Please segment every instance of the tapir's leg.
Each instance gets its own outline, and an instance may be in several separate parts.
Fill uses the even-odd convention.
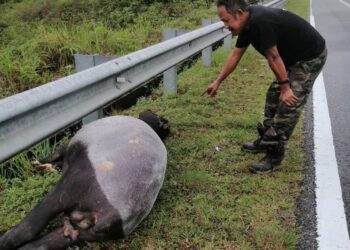
[[[63,174],[60,180],[51,192],[44,198],[42,202],[33,209],[20,224],[0,238],[0,250],[7,250],[15,249],[27,243],[34,244],[34,240],[46,226],[51,219],[61,212],[68,212],[78,208],[78,211],[91,211],[94,216],[88,216],[84,213],[80,214],[88,221],[81,221],[77,224],[83,228],[89,227],[92,223],[94,226],[88,230],[79,230],[80,239],[84,236],[80,232],[91,231],[94,233],[86,235],[92,240],[96,240],[96,236],[107,235],[118,235],[112,238],[119,238],[118,233],[122,234],[121,220],[118,224],[118,212],[109,203],[96,180],[95,173],[87,154],[85,146],[80,143],[75,143],[70,146],[64,159],[64,165]],[[47,237],[58,237],[58,239],[66,238],[61,228],[61,236],[56,236],[55,233],[49,234]],[[45,236],[42,240],[46,240]],[[79,221],[79,218],[74,218]]]
[[[60,249],[64,249],[68,248],[71,244],[71,240],[68,238],[64,236],[62,227],[44,236],[43,237],[28,243],[18,249],[19,250],[30,250],[43,249],[47,250],[51,249],[55,249],[59,250]]]
[[[50,220],[63,211],[70,208],[72,206],[72,202],[67,191],[64,187],[64,177],[59,182],[50,193],[46,195],[44,199],[31,211],[27,215],[20,223],[11,230],[4,234],[0,239],[0,249],[3,250],[17,249],[20,246],[32,240],[37,237],[40,233],[46,226]]]
[[[113,234],[113,235],[117,235],[119,239],[120,238],[124,237],[123,232],[122,225],[122,221],[118,213],[114,211],[112,209],[108,211],[106,211],[106,210],[102,212],[103,216],[99,217],[96,224],[92,229],[97,233],[105,233],[109,232]],[[111,224],[112,226],[113,224],[113,232],[111,232],[112,230]]]
[[[112,211],[106,215],[104,211],[101,218],[97,215],[100,219],[95,218],[95,213],[87,212],[73,211],[70,216],[70,221],[67,217],[63,219],[64,224],[62,228],[57,229],[41,238],[32,241],[21,247],[20,250],[35,250],[39,249],[52,250],[56,250],[65,249],[70,246],[83,241],[90,241],[115,240],[120,239],[124,237],[120,218],[117,213]],[[95,219],[97,219],[97,224],[85,229],[79,228],[79,222],[85,219],[91,220],[91,224],[95,224]],[[71,219],[75,226],[70,223]]]
[[[64,228],[60,228],[46,235],[39,239],[22,246],[19,250],[36,250],[40,249],[51,250],[59,250],[68,248],[69,246],[77,244],[84,241],[96,241],[109,240],[112,238],[105,234],[98,234],[91,230],[84,230],[80,231],[77,239],[73,240],[69,238],[64,236],[63,229]]]
[[[62,169],[63,165],[64,156],[67,150],[68,146],[68,144],[66,144],[62,146],[51,155],[42,159],[41,159],[38,161],[42,164],[50,163],[53,164],[57,167],[61,169]]]

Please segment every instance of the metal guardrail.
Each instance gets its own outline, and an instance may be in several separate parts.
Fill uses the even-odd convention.
[[[279,7],[287,0],[273,0],[267,3],[265,3],[262,5],[269,7]]]
[[[182,61],[230,35],[229,31],[225,30],[222,23],[217,23],[210,26],[199,29],[175,38],[138,51],[92,68],[57,80],[30,90],[26,91],[4,99],[0,100],[0,161],[3,161],[43,139],[66,127],[95,110],[109,103],[125,94],[166,70]]]
[[[118,98],[139,87],[149,80],[182,61],[230,35],[229,31],[225,29],[222,22],[213,24],[160,43],[86,70],[57,80],[24,92],[0,100],[0,163],[42,140],[72,124],[88,114],[104,106]]]

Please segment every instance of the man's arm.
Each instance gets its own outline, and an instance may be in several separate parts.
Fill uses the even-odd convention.
[[[266,51],[266,56],[270,67],[274,73],[276,78],[278,82],[283,82],[288,80],[288,76],[286,70],[285,65],[280,55],[276,46],[274,46]],[[298,99],[294,94],[290,87],[289,81],[285,83],[280,85],[280,100],[289,106],[295,106],[298,100]]]
[[[242,48],[237,48],[236,46],[228,58],[221,72],[218,76],[207,88],[203,93],[202,96],[206,93],[211,96],[215,96],[216,92],[220,85],[223,80],[231,73],[232,73],[238,64],[242,56],[245,52],[247,48],[248,47]]]

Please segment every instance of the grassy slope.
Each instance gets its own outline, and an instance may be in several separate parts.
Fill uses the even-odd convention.
[[[92,0],[84,6],[84,0],[61,0],[57,1],[43,0],[26,0],[16,4],[1,4],[0,27],[0,98],[12,95],[48,82],[74,72],[74,64],[73,53],[86,54],[113,55],[121,56],[159,42],[162,38],[162,30],[167,27],[173,27],[185,29],[195,29],[201,26],[201,18],[206,17],[215,17],[215,7],[207,9],[203,1],[198,1],[186,5],[183,0],[169,5],[158,3],[145,7],[136,14],[126,8],[124,12],[118,12],[125,9],[113,7],[113,1],[108,1],[103,5],[92,9],[91,2],[103,2],[103,1]],[[121,27],[115,27],[116,23],[124,21],[134,24]],[[136,4],[136,0],[130,1],[130,5]],[[9,26],[6,28],[1,28],[2,23]],[[60,11],[66,14],[59,16]]]
[[[179,76],[179,85],[182,95],[153,98],[142,98],[137,105],[123,114],[136,116],[139,111],[149,108],[168,118],[172,126],[172,136],[165,142],[168,149],[168,167],[165,183],[152,212],[128,239],[114,243],[88,244],[88,249],[258,249],[294,249],[299,238],[294,213],[296,199],[300,192],[300,186],[303,176],[303,153],[301,147],[301,133],[299,125],[290,143],[286,159],[281,170],[272,174],[260,176],[252,175],[247,171],[247,166],[260,157],[242,154],[239,147],[241,143],[256,138],[254,124],[261,119],[266,89],[272,77],[263,58],[250,49],[235,72],[226,80],[216,98],[200,97],[201,92],[219,72],[229,52],[221,49],[214,54],[212,67],[206,68],[199,63]],[[37,175],[28,178],[23,182],[17,181],[10,186],[5,180],[0,181],[0,219],[0,230],[6,230],[17,222],[37,201],[45,190],[56,181],[59,175],[53,174],[48,177]],[[292,0],[286,6],[296,12],[306,16],[308,0]],[[220,152],[215,151],[216,146],[222,148]],[[154,97],[159,96],[160,90],[155,93]]]

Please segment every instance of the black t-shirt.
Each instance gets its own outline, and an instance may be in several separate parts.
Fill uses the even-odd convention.
[[[250,43],[260,53],[265,56],[266,50],[276,45],[280,55],[286,67],[291,66],[298,61],[304,61],[312,59],[318,56],[325,49],[325,40],[309,23],[300,17],[290,12],[280,9],[261,6],[249,6],[250,16],[246,27],[239,35],[237,40],[236,47],[241,48],[247,47]]]

